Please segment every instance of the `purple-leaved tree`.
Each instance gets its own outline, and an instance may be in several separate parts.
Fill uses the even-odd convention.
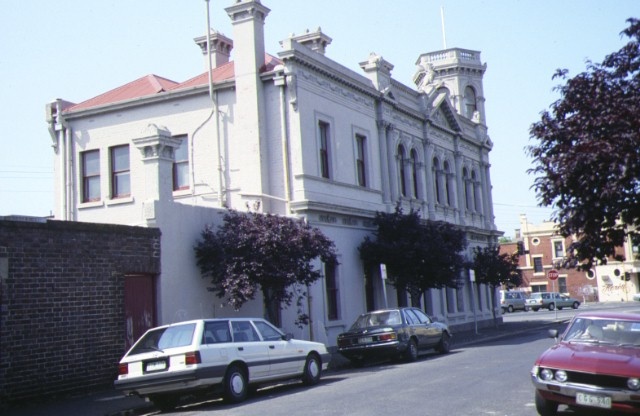
[[[567,79],[567,70],[558,70],[553,77],[563,79],[566,84],[556,87],[562,97],[552,104],[550,110],[542,113],[541,120],[531,125],[530,134],[537,143],[526,148],[535,166],[528,172],[535,175],[534,186],[541,205],[555,207],[553,219],[559,223],[559,231],[564,236],[576,236],[568,252],[585,269],[590,269],[595,260],[605,263],[608,258],[623,259],[615,250],[628,238],[636,239],[640,223],[640,20],[633,18],[628,20],[628,28],[621,33],[630,40],[622,49],[605,57],[602,63],[587,62],[586,71]]]
[[[290,306],[296,296],[299,309],[298,324],[308,324],[308,316],[301,311],[302,300],[307,295],[306,287],[322,277],[322,272],[311,264],[316,258],[326,263],[337,262],[335,246],[320,230],[309,225],[301,219],[296,219],[270,214],[263,214],[251,212],[243,213],[230,209],[224,217],[222,226],[216,229],[208,225],[201,233],[201,240],[194,246],[197,262],[203,277],[211,280],[211,290],[235,309],[239,309],[246,302],[255,298],[258,293],[262,292],[267,318],[275,324],[281,326],[279,311],[283,305]]]

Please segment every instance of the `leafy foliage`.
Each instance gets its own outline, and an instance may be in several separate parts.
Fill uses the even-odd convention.
[[[562,236],[577,235],[570,249],[577,260],[584,261],[583,268],[590,268],[595,258],[606,264],[607,257],[621,258],[615,255],[615,247],[621,245],[629,233],[635,233],[634,228],[640,225],[640,20],[628,19],[629,26],[621,33],[631,39],[622,49],[607,56],[601,64],[588,62],[586,71],[567,79],[567,70],[558,70],[554,76],[567,82],[555,88],[562,95],[530,130],[532,138],[537,139],[537,144],[527,147],[528,154],[533,157],[534,167],[528,171],[536,175],[534,186],[542,205],[555,206],[554,219],[558,222]]]
[[[367,269],[383,263],[386,264],[389,280],[397,289],[406,290],[415,298],[431,288],[457,287],[458,276],[466,264],[462,254],[466,246],[465,233],[448,222],[421,221],[417,211],[411,210],[406,216],[398,205],[394,213],[377,212],[374,222],[378,229],[374,233],[375,239],[366,237],[358,249]]]
[[[337,262],[334,243],[318,229],[310,226],[303,221],[270,214],[245,213],[229,210],[224,217],[223,225],[216,230],[208,225],[201,233],[202,238],[194,248],[198,265],[204,278],[210,278],[212,285],[210,289],[237,310],[246,302],[255,298],[257,291],[262,290],[267,311],[271,311],[270,305],[290,305],[296,294],[305,295],[294,287],[298,285],[306,286],[321,278],[321,271],[313,268],[311,261],[319,257],[324,263]],[[268,317],[276,322],[272,315]]]
[[[478,247],[474,247],[474,258],[472,267],[475,271],[477,282],[489,285],[495,288],[504,285],[508,288],[518,287],[523,283],[522,272],[518,267],[518,254],[500,253],[500,246],[489,246],[484,248]]]

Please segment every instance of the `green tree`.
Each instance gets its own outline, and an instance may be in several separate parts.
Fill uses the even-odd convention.
[[[400,207],[396,206],[394,213],[377,212],[374,221],[377,228],[373,239],[366,237],[359,247],[360,255],[368,271],[382,263],[386,265],[389,281],[399,290],[406,290],[415,301],[428,289],[446,287],[457,287],[459,274],[466,264],[462,253],[466,247],[465,233],[449,223],[440,221],[422,221],[417,211],[411,210],[406,216]]]
[[[595,258],[604,263],[611,257],[621,260],[615,253],[615,248],[621,245],[629,235],[637,235],[640,218],[640,20],[633,18],[628,20],[628,28],[621,33],[631,39],[622,49],[605,57],[602,63],[588,62],[586,70],[572,78],[567,78],[567,70],[558,70],[553,77],[564,80],[565,84],[555,87],[562,97],[551,105],[550,111],[544,111],[540,120],[532,125],[530,133],[537,143],[526,148],[535,166],[528,171],[536,175],[534,186],[541,204],[555,207],[554,220],[558,222],[562,236],[577,236],[569,251],[582,265],[583,269],[590,269]]]
[[[231,209],[224,215],[223,224],[217,230],[208,225],[201,233],[201,239],[194,248],[198,265],[204,278],[210,278],[212,285],[209,289],[225,300],[234,308],[238,309],[246,302],[254,298],[261,289],[268,319],[280,325],[278,311],[282,305],[290,306],[294,298],[298,295],[298,307],[306,292],[300,292],[299,287],[305,288],[322,276],[321,271],[312,266],[312,261],[317,258],[326,263],[337,262],[334,243],[318,229],[310,226],[301,219],[294,219],[270,214],[250,213],[241,213]],[[298,323],[307,323],[308,316],[300,313]]]
[[[488,246],[483,248],[479,247],[474,247],[474,257],[472,267],[474,269],[477,283],[485,284],[490,286],[494,295],[495,289],[503,286],[507,289],[509,289],[521,286],[523,281],[522,272],[519,268],[519,263],[518,254],[500,253],[500,246]],[[492,308],[495,321],[495,310],[494,297],[492,294]]]

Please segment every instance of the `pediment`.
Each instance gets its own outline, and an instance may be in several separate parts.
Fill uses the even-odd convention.
[[[448,101],[446,93],[439,93],[437,97],[433,100],[429,118],[436,124],[454,131],[462,131],[461,125],[458,119],[458,115]]]

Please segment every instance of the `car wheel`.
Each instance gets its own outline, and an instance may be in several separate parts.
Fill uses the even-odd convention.
[[[577,301],[573,303],[572,306],[573,309],[578,309],[579,305],[580,305],[579,302],[577,302]]]
[[[224,381],[224,396],[226,401],[233,403],[237,403],[246,399],[248,391],[248,387],[247,376],[244,370],[239,365],[231,365],[228,369]]]
[[[407,361],[412,362],[417,360],[418,356],[418,350],[417,345],[415,340],[411,339],[407,345],[407,349],[405,353],[405,357]]]
[[[540,393],[536,389],[535,397],[535,401],[536,409],[541,416],[557,416],[558,403],[549,401],[542,397]]]
[[[513,313],[514,309],[512,305],[509,305],[508,307],[508,311],[509,313]]]
[[[178,396],[169,394],[165,394],[161,395],[155,395],[148,397],[151,401],[157,408],[163,412],[172,410],[176,408],[178,404],[179,398]]]
[[[306,385],[314,385],[318,383],[321,377],[322,365],[320,358],[315,354],[310,354],[306,360],[302,378],[303,383]]]
[[[506,309],[505,308],[501,308],[502,315],[503,314],[507,313],[506,312]]]
[[[540,309],[538,308],[532,308],[533,311],[536,312]]]
[[[548,310],[551,311],[555,310],[555,305],[554,303],[550,303],[548,306]]]
[[[446,354],[450,352],[451,347],[450,340],[450,336],[447,332],[443,332],[442,337],[436,348],[436,350],[442,354]]]

